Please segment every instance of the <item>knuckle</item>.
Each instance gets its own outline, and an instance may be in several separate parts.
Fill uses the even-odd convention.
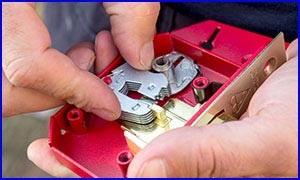
[[[129,2],[125,3],[105,3],[104,6],[109,15],[133,15],[137,17],[140,17],[158,15],[160,8],[160,3],[158,2],[148,2],[140,3],[133,2]]]
[[[68,83],[69,84],[64,84],[64,86],[58,86],[61,87],[53,92],[55,92],[54,97],[58,97],[59,99],[63,99],[70,104],[72,104],[76,106],[76,107],[84,110],[88,112],[90,112],[92,108],[92,102],[88,101],[91,100],[87,97],[86,97],[88,94],[82,92],[85,92],[85,90],[83,90],[82,82],[84,78],[83,76],[85,75],[79,75],[73,78],[72,82]]]
[[[194,158],[195,168],[197,168],[193,171],[197,172],[197,177],[219,177],[220,175],[221,166],[221,162],[220,158],[217,157],[220,152],[220,147],[216,145],[217,144],[213,142],[217,142],[216,139],[213,134],[212,134],[208,131],[204,132],[204,131],[200,134],[202,135],[202,139],[197,142],[199,143],[192,144],[194,150],[192,151],[195,157],[197,157],[198,158]]]
[[[4,70],[5,74],[7,78],[10,83],[16,86],[23,87],[27,87],[31,85],[31,84],[35,82],[36,76],[34,75],[35,69],[33,66],[33,65],[32,61],[28,61],[24,59],[20,58],[22,59],[15,59],[7,63],[3,70]]]
[[[160,8],[160,7],[159,3],[147,2],[145,3],[129,3],[128,5],[129,7],[132,11],[137,17],[142,16],[154,16],[158,15]]]

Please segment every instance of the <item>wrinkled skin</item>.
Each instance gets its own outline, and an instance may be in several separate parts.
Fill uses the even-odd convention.
[[[87,71],[94,63],[95,72],[99,73],[117,56],[118,52],[133,66],[138,69],[149,69],[153,53],[153,46],[152,41],[155,31],[155,24],[159,10],[159,3],[104,3],[107,13],[111,15],[112,32],[103,31],[98,34],[95,40],[95,44],[83,42],[71,47],[67,53],[63,54],[54,49],[50,49],[51,40],[47,29],[35,11],[34,4],[24,3],[3,3],[2,13],[3,19],[3,47],[2,78],[3,116],[10,116],[27,112],[32,112],[52,108],[67,102],[109,120],[114,120],[120,116],[120,107],[116,98],[107,86],[98,78]],[[287,51],[288,61],[270,76],[258,90],[253,97],[247,111],[243,116],[240,121],[201,127],[186,127],[173,130],[163,134],[146,146],[134,159],[128,168],[128,177],[273,177],[297,177],[298,145],[297,99],[298,95],[297,83],[298,77],[298,42],[294,41]],[[56,177],[78,177],[74,173],[59,163],[48,145],[47,139],[40,139],[33,142],[28,148],[28,158],[43,170]],[[98,93],[100,88],[102,93]]]
[[[148,145],[137,155],[129,166],[128,177],[294,177],[298,176],[298,130],[297,103],[298,91],[297,87],[298,75],[298,62],[297,51],[298,41],[294,41],[290,46],[288,50],[288,56],[289,60],[270,76],[257,91],[252,98],[247,111],[239,121],[201,127],[186,127],[173,130],[162,135],[157,138]]]

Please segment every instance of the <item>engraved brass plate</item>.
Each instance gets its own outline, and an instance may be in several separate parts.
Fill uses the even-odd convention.
[[[286,62],[286,56],[284,40],[283,33],[281,32],[269,43],[245,69],[241,72],[239,76],[235,78],[231,84],[227,87],[222,92],[208,107],[191,126],[200,126],[205,124],[211,122],[215,115],[223,111],[229,116],[239,119],[240,117],[246,110],[252,97],[261,84],[265,81],[270,74]]]

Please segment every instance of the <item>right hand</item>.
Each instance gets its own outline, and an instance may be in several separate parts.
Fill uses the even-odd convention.
[[[71,48],[66,55],[50,47],[51,43],[49,32],[35,10],[35,3],[3,3],[2,13],[3,21],[2,31],[3,31],[2,81],[3,85],[2,91],[3,103],[2,116],[6,117],[23,113],[39,111],[53,108],[66,102],[74,105],[88,112],[91,112],[107,120],[112,120],[117,119],[120,115],[120,106],[117,99],[114,94],[106,84],[96,76],[87,71],[95,62],[95,72],[99,74],[117,55],[119,50],[121,54],[128,63],[139,69],[149,69],[154,55],[152,42],[155,31],[155,25],[159,11],[159,3],[105,3],[107,13],[111,15],[112,33],[105,31],[100,32],[97,36],[95,42],[95,48],[92,44],[82,43]],[[57,161],[48,145],[47,139],[40,139],[33,142],[28,148],[28,155],[29,159],[42,169],[54,176],[63,177],[75,176],[75,174],[66,169]],[[96,58],[93,50],[95,50]]]

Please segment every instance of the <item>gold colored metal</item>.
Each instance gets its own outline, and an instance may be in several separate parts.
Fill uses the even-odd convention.
[[[166,110],[163,108],[155,104],[152,104],[150,107],[151,111],[152,109],[154,113],[156,118],[155,123],[159,125],[160,126],[165,126],[168,121],[166,120],[168,119],[166,115]]]
[[[200,109],[201,105],[202,104],[198,104],[194,107],[191,106],[178,99],[172,98],[162,107],[167,110],[167,112],[171,117],[176,118],[183,121],[184,122],[186,122],[191,119],[194,114]]]
[[[259,87],[266,79],[270,74],[283,64],[286,60],[285,48],[283,34],[281,33],[264,49],[260,53],[222,92],[204,111],[192,125],[193,126],[199,126],[211,124],[217,124],[239,119],[239,118],[246,110],[253,95]],[[162,107],[156,105],[151,107],[155,114],[156,118],[153,123],[144,129],[137,129],[131,126],[123,127],[128,146],[132,152],[136,154],[155,138],[161,134],[169,130],[184,126],[187,121],[191,119],[194,115],[201,107],[200,103],[193,107],[178,99],[172,98]]]
[[[130,126],[123,127],[125,137],[129,148],[133,153],[137,153],[141,149],[145,147],[148,143],[161,134],[169,130],[185,126],[186,121],[190,119],[200,108],[200,103],[194,107],[187,104],[180,100],[171,98],[163,107],[157,105],[150,107],[156,114],[156,119],[154,120],[155,126],[152,127],[151,130],[138,130]]]
[[[209,125],[216,124],[220,124],[225,122],[227,122],[219,118],[215,118]]]
[[[211,121],[215,115],[223,110],[226,114],[234,117],[239,119],[241,115],[245,112],[253,95],[259,87],[266,79],[270,74],[282,65],[286,61],[286,57],[284,39],[282,31],[272,40],[248,66],[233,81],[208,107],[191,126],[199,126]],[[266,65],[267,67],[271,61],[273,66],[266,71]],[[271,73],[270,69],[274,70]],[[213,115],[213,117],[210,116]]]
[[[220,119],[224,121],[232,121],[239,120],[237,118],[230,115],[224,112],[223,112],[214,119]],[[212,122],[213,123],[215,120],[212,121]]]
[[[225,122],[238,120],[238,119],[228,114],[226,114],[223,110],[216,115],[214,117],[208,124],[210,125],[212,124],[216,124],[225,123]],[[206,121],[210,119],[205,119]],[[209,115],[213,116],[212,114]]]

